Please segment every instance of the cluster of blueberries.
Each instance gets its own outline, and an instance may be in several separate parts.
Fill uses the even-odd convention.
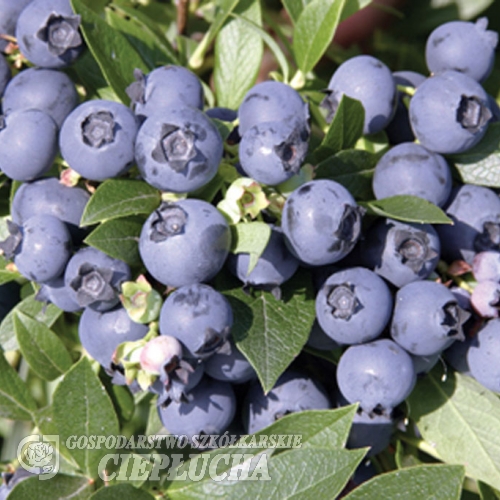
[[[500,392],[500,318],[500,199],[492,189],[470,185],[452,186],[450,167],[442,154],[462,153],[477,144],[500,111],[480,85],[491,71],[498,34],[488,31],[485,18],[473,23],[456,21],[439,26],[428,38],[426,57],[431,77],[408,72],[394,73],[372,56],[357,56],[340,65],[333,75],[321,107],[332,118],[344,94],[360,101],[365,109],[364,134],[386,131],[393,147],[380,157],[372,181],[376,199],[402,194],[417,195],[443,208],[455,225],[416,224],[381,218],[362,232],[363,211],[346,188],[332,180],[309,180],[287,195],[280,221],[263,212],[272,229],[269,243],[250,273],[250,254],[231,254],[231,229],[224,215],[212,204],[194,197],[164,203],[145,220],[138,249],[148,275],[171,291],[162,305],[159,321],[160,335],[144,341],[138,360],[143,371],[157,376],[148,389],[158,394],[158,412],[167,431],[181,435],[222,434],[234,419],[237,403],[233,384],[246,384],[243,432],[254,433],[290,412],[359,403],[348,446],[372,446],[372,455],[387,447],[393,429],[395,408],[412,392],[417,375],[428,371],[444,353],[456,369],[469,374],[493,391]],[[22,54],[34,65],[10,79],[9,67],[0,55],[0,91],[3,114],[0,123],[0,168],[7,177],[23,182],[13,197],[9,234],[0,247],[24,277],[41,284],[37,297],[68,312],[80,312],[79,333],[83,348],[120,384],[129,383],[115,352],[121,343],[139,341],[150,334],[148,326],[134,322],[120,302],[121,284],[132,279],[129,265],[81,243],[85,233],[78,225],[90,195],[85,188],[64,186],[56,177],[45,177],[58,153],[80,177],[97,182],[123,175],[136,164],[143,180],[163,192],[194,193],[214,179],[224,154],[224,142],[212,118],[238,123],[239,172],[266,186],[277,186],[297,175],[309,151],[309,105],[289,85],[269,81],[257,84],[246,95],[238,111],[216,108],[203,112],[203,88],[197,77],[184,67],[162,66],[146,75],[137,70],[127,91],[133,106],[101,99],[79,103],[74,83],[58,69],[71,63],[84,48],[75,16],[67,0],[36,0],[9,3],[8,17],[18,16],[16,29],[0,16],[0,29],[15,34]],[[288,369],[268,394],[263,393],[253,368],[230,338],[234,314],[226,297],[209,284],[225,266],[248,287],[277,288],[291,278],[300,266],[311,270],[317,288],[316,321],[308,344],[317,349],[344,348],[336,372],[338,394],[332,398],[313,376]],[[464,261],[478,282],[472,293],[437,282],[433,273],[440,259]],[[483,323],[478,335],[468,335],[479,320]]]

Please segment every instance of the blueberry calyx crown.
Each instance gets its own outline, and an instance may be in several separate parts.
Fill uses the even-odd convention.
[[[331,309],[331,314],[336,318],[348,321],[349,319],[363,308],[362,304],[356,296],[355,286],[351,284],[345,283],[343,284],[337,285],[330,287],[327,293],[327,302]]]
[[[189,362],[179,359],[176,355],[171,360],[165,362],[160,372],[160,380],[165,390],[159,395],[157,403],[158,406],[166,407],[173,401],[186,403],[192,400],[192,396],[188,396],[185,392],[185,389],[189,381],[189,375],[195,371]]]
[[[500,224],[496,222],[488,221],[483,224],[483,229],[482,233],[478,234],[475,239],[474,244],[475,249],[479,252],[491,250],[498,251],[500,250]]]
[[[51,13],[46,22],[36,33],[37,38],[47,43],[49,52],[58,57],[63,55],[67,50],[78,47],[82,45],[82,39],[78,29],[82,18],[78,15],[66,16],[62,16],[55,13]]]
[[[92,113],[86,117],[81,126],[83,139],[84,143],[94,148],[99,148],[114,141],[116,124],[115,123],[113,115],[108,111],[98,111],[100,112]]]
[[[287,138],[282,142],[274,147],[274,150],[278,158],[281,160],[284,171],[295,174],[299,172],[303,159],[307,151],[308,146],[307,141],[309,135],[307,129],[296,126]]]
[[[141,70],[136,68],[133,73],[134,77],[136,81],[130,84],[126,89],[127,95],[131,98],[132,103],[144,105],[146,101],[145,96],[146,82],[147,78],[145,74]]]
[[[150,239],[154,242],[161,242],[166,240],[170,237],[184,233],[188,218],[188,214],[180,207],[173,203],[163,203],[155,213],[157,217],[152,223],[152,229]]]
[[[2,252],[6,259],[11,260],[15,255],[22,241],[23,237],[21,229],[18,225],[7,219],[7,227],[9,235],[6,239],[0,242],[0,251]]]
[[[78,276],[73,279],[70,284],[71,288],[77,293],[77,303],[82,307],[86,307],[98,301],[110,301],[116,298],[116,292],[111,284],[113,277],[113,270],[106,268],[101,268],[89,263],[84,263],[79,267]]]
[[[205,333],[203,344],[193,353],[198,357],[207,357],[217,352],[229,354],[231,349],[229,341],[227,341],[230,331],[230,327],[226,327],[220,332],[219,332],[212,328],[206,328]]]
[[[459,307],[457,301],[450,301],[443,306],[441,311],[442,315],[441,325],[445,331],[447,337],[465,341],[465,336],[463,332],[462,326],[465,322],[470,317],[469,313]]]
[[[337,229],[334,233],[334,236],[338,239],[333,244],[329,250],[333,251],[344,250],[351,247],[358,239],[361,233],[361,218],[365,211],[362,207],[353,206],[346,204]]]
[[[490,110],[478,97],[462,95],[457,111],[456,119],[464,129],[469,130],[473,135],[484,127],[491,118],[492,114]]]
[[[402,263],[411,269],[416,274],[420,273],[424,267],[426,262],[435,258],[438,256],[437,252],[430,247],[429,239],[426,233],[421,231],[412,233],[404,230],[397,230],[395,234],[396,251],[400,257]]]

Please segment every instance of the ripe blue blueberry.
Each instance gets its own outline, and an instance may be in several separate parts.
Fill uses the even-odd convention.
[[[380,219],[369,229],[361,243],[361,253],[363,264],[371,269],[394,285],[400,287],[413,281],[425,279],[430,275],[438,264],[440,253],[440,240],[433,226],[426,224],[415,224],[402,222],[390,219]]]
[[[222,348],[228,338],[233,322],[233,312],[227,299],[219,292],[204,283],[180,287],[167,297],[161,310],[160,317],[160,331],[162,335],[169,335],[179,340],[187,350],[187,356],[195,358],[207,358]]]
[[[340,347],[338,343],[334,341],[331,337],[326,334],[319,324],[318,320],[316,318],[311,329],[307,343],[307,345],[315,349],[329,351]]]
[[[164,191],[183,193],[191,192],[203,186],[211,180],[217,172],[223,153],[223,141],[217,129],[211,120],[202,112],[196,108],[182,107],[170,107],[159,113],[154,113],[143,123],[137,135],[135,149],[135,155],[138,167],[145,181],[155,187]]]
[[[485,134],[492,114],[489,108],[488,97],[481,85],[467,75],[454,71],[446,71],[429,78],[419,86],[410,102],[409,113],[412,129],[420,144],[427,149],[438,153],[449,154],[464,152],[478,143]]]
[[[487,29],[488,21],[484,16],[475,22],[453,21],[442,24],[431,33],[427,40],[425,52],[426,63],[431,73],[437,74],[449,70],[453,70],[465,74],[479,82],[485,80],[492,70],[495,57],[495,49],[498,43],[498,33]]]
[[[289,414],[307,410],[317,409],[318,410],[331,408],[331,404],[323,387],[315,380],[310,377],[291,370],[288,370],[281,375],[271,391],[265,394],[259,381],[255,380],[251,385],[246,396],[243,409],[244,415],[244,424],[248,433],[252,434],[272,424],[279,419]]]
[[[390,339],[380,339],[368,343],[350,346],[342,355],[337,366],[337,381],[341,393],[349,403],[359,402],[361,409],[369,414],[375,414],[388,413],[408,396],[414,387],[416,377],[411,357],[404,349]]]
[[[81,310],[83,308],[74,299],[69,288],[65,284],[63,275],[56,278],[43,284],[42,285],[35,298],[41,302],[52,303],[60,309],[66,312],[76,312]]]
[[[451,193],[452,185],[451,171],[445,159],[440,155],[429,151],[418,144],[407,142],[393,147],[381,157],[375,168],[372,184],[374,195],[378,199],[399,195],[414,195],[427,200],[439,206],[443,206]]]
[[[190,107],[203,109],[203,88],[200,81],[196,75],[186,68],[173,65],[167,65],[155,69],[146,75],[138,68],[134,72],[135,82],[128,86],[126,90],[132,101],[136,114],[145,117],[172,106],[179,107]]]
[[[14,1],[10,0],[0,0],[0,33],[14,37],[17,21],[19,16],[22,11],[32,0],[18,0]],[[8,41],[5,39],[0,38],[0,51],[5,51]]]
[[[283,208],[282,225],[286,243],[291,252],[304,263],[317,266],[333,263],[345,257],[353,248],[360,236],[362,211],[357,205],[351,194],[339,183],[329,180],[313,180],[297,188],[287,199]]]
[[[499,317],[500,311],[500,283],[497,281],[489,280],[485,280],[480,282],[475,286],[471,295],[471,304],[476,313],[483,318],[495,318]]]
[[[16,29],[16,37],[22,54],[32,63],[37,66],[47,68],[62,68],[74,62],[83,49],[83,41],[79,31],[80,21],[80,16],[74,14],[69,0],[32,0],[21,13],[18,19]]]
[[[121,175],[131,167],[134,161],[134,143],[137,132],[138,125],[135,115],[123,104],[111,101],[100,100],[86,101],[73,110],[64,122],[60,132],[59,141],[61,154],[70,167],[83,177],[91,180],[100,181]]]
[[[391,336],[398,344],[412,354],[424,356],[432,356],[446,348],[455,340],[464,340],[462,324],[471,316],[459,307],[456,298],[450,290],[440,283],[429,281],[418,281],[406,285],[397,292],[391,326]]]
[[[0,168],[5,175],[12,179],[20,181],[29,181],[39,178],[51,168],[58,150],[57,142],[58,132],[57,126],[53,119],[43,111],[32,109],[16,111],[0,117]]]
[[[38,109],[44,111],[52,117],[60,128],[66,116],[78,105],[78,95],[75,86],[70,77],[60,71],[35,67],[25,69],[12,78],[5,90],[3,102],[3,110],[5,114],[26,109]]]
[[[365,117],[363,133],[368,134],[376,133],[384,129],[392,119],[395,109],[396,97],[396,86],[393,76],[388,67],[379,60],[371,56],[365,55],[360,55],[351,58],[342,63],[335,71],[328,85],[328,94],[321,105],[328,111],[329,118],[333,117],[344,94],[361,102],[365,112]]]
[[[121,283],[130,280],[130,268],[125,262],[115,259],[92,247],[85,247],[75,253],[69,261],[65,271],[65,285],[69,290],[71,299],[82,307],[93,309],[100,312],[108,310],[118,304]]]
[[[332,274],[323,285],[316,297],[316,314],[319,324],[327,335],[340,344],[356,344],[366,342],[374,339],[380,335],[388,323],[392,313],[393,300],[389,289],[385,282],[374,272],[361,267],[353,267]]]
[[[472,270],[475,280],[479,282],[490,280],[500,282],[500,252],[496,251],[483,251],[485,252],[480,252],[475,255],[472,261]]]
[[[231,233],[227,222],[220,212],[212,205],[204,201],[195,199],[186,199],[173,203],[165,203],[149,216],[142,229],[139,244],[139,250],[144,264],[149,273],[158,281],[165,285],[175,287],[208,281],[220,271],[228,255],[231,241]]]
[[[439,360],[441,356],[441,352],[438,352],[437,354],[425,356],[411,355],[412,360],[414,365],[415,372],[417,376],[425,375],[427,373],[436,365]]]

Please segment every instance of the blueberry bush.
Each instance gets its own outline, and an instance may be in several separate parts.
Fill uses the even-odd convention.
[[[491,0],[432,1],[299,0],[0,0],[0,495],[0,499],[195,499],[206,498],[476,500],[500,500],[500,61],[495,59],[500,28],[500,4]]]

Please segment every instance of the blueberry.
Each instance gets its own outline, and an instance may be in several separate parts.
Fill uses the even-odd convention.
[[[155,187],[164,191],[180,193],[190,192],[200,188],[210,181],[216,175],[223,153],[223,141],[216,127],[206,115],[197,109],[186,107],[171,107],[164,110],[160,113],[153,114],[143,123],[137,135],[135,149],[135,155],[138,167],[145,181]]]
[[[286,243],[291,252],[304,263],[317,266],[333,263],[343,258],[352,250],[360,235],[362,210],[358,207],[352,195],[341,185],[334,181],[328,180],[313,180],[297,188],[287,199],[283,208],[282,225]]]
[[[451,193],[452,185],[452,178],[451,171],[445,159],[440,155],[429,151],[417,144],[408,142],[393,147],[381,157],[375,168],[372,184],[375,197],[379,199],[399,195],[413,195],[425,199],[438,206],[443,206]]]
[[[440,352],[447,347],[456,339],[464,340],[462,325],[470,315],[460,308],[452,292],[442,284],[429,281],[419,281],[405,285],[396,294],[394,311],[391,326],[391,335],[394,340],[410,353],[423,356],[430,356]]]
[[[22,11],[32,0],[0,0],[0,33],[14,37],[17,21],[19,16]],[[8,41],[4,39],[0,38],[0,51],[5,51]]]
[[[430,275],[438,264],[440,253],[440,241],[435,229],[430,224],[415,224],[402,222],[390,219],[381,219],[372,226],[363,239],[360,247],[363,264],[371,269],[394,285],[400,287],[413,281],[425,279]]]
[[[326,334],[319,324],[318,320],[316,318],[311,329],[307,343],[307,345],[315,349],[320,350],[325,350],[327,351],[339,348],[339,344]]]
[[[237,111],[228,108],[222,107],[215,107],[206,110],[206,115],[210,118],[219,120],[225,122],[233,122],[237,119],[238,115]]]
[[[73,110],[64,122],[60,132],[59,142],[61,154],[70,167],[83,177],[91,180],[100,181],[121,175],[131,167],[134,161],[134,143],[138,126],[135,116],[127,107],[120,103],[102,100],[86,101]]]
[[[467,334],[466,333],[464,342],[453,342],[450,347],[449,347],[443,351],[443,357],[449,365],[453,367],[456,371],[464,375],[471,376],[469,365],[467,359],[467,353],[472,342],[474,337]]]
[[[485,252],[480,252],[475,255],[472,261],[472,270],[475,280],[479,282],[490,280],[500,282],[500,252],[496,251],[483,251]]]
[[[297,122],[302,128],[307,125],[309,117],[308,105],[302,99],[299,93],[291,87],[283,83],[274,81],[266,81],[254,85],[247,93],[238,111],[239,125],[239,131],[242,137],[253,127],[265,122],[276,122],[289,123],[294,128]]]
[[[76,312],[81,310],[83,308],[74,299],[69,288],[65,284],[63,275],[43,284],[35,297],[37,301],[52,303],[60,309],[66,312]]]
[[[361,102],[365,111],[364,134],[374,134],[384,129],[392,118],[395,110],[396,94],[396,85],[392,74],[386,65],[374,57],[366,55],[360,55],[351,58],[341,64],[334,73],[328,85],[328,94],[321,105],[329,112],[328,118],[331,119],[335,113],[343,95],[346,95]]]
[[[10,81],[5,90],[3,102],[3,109],[5,114],[26,109],[38,109],[44,111],[52,117],[60,128],[66,116],[78,105],[78,95],[75,86],[72,81],[65,73],[55,70],[39,68],[29,68],[20,72]]]
[[[47,68],[62,68],[74,62],[83,49],[83,41],[79,31],[80,21],[80,16],[74,14],[69,0],[32,0],[21,13],[18,19],[16,29],[16,36],[21,53],[32,63],[37,66]]]
[[[147,325],[136,323],[131,320],[126,310],[120,305],[112,309],[104,312],[99,312],[87,307],[81,316],[78,330],[81,343],[90,356],[101,364],[108,372],[112,367],[112,357],[117,347],[123,342],[140,340],[147,334],[148,330]]]
[[[217,380],[230,382],[234,384],[243,383],[257,377],[255,370],[246,358],[238,349],[233,341],[229,338],[228,343],[228,348],[215,353],[205,361],[205,372],[213,378]]]
[[[145,76],[138,68],[134,72],[135,82],[127,87],[127,93],[131,99],[136,114],[144,117],[148,117],[153,114],[167,109],[173,106],[178,107],[190,107],[203,109],[203,88],[200,81],[196,75],[186,68],[173,65],[167,65],[157,68]]]
[[[441,356],[441,352],[438,352],[437,354],[425,356],[411,355],[412,360],[414,364],[415,374],[416,372],[417,376],[426,374],[436,365],[439,360]]]
[[[331,404],[323,387],[315,380],[310,377],[288,369],[280,377],[272,389],[265,395],[259,381],[255,380],[251,385],[246,396],[243,409],[245,426],[248,433],[252,434],[272,424],[279,419],[286,415],[306,410],[316,409],[320,410],[331,408]]]
[[[8,83],[11,78],[11,72],[10,67],[4,57],[0,54],[0,98],[2,97],[5,89]]]
[[[186,199],[173,203],[165,203],[149,216],[143,227],[139,243],[139,250],[144,264],[149,273],[157,280],[165,285],[175,287],[208,281],[220,271],[227,257],[231,241],[231,235],[228,224],[220,212],[212,205],[204,201],[195,199]]]
[[[471,311],[471,305],[470,298],[471,300],[471,295],[468,291],[461,287],[457,286],[451,286],[450,289],[458,303],[459,307],[467,311]]]
[[[190,439],[198,435],[223,434],[235,416],[236,408],[236,400],[233,389],[230,383],[213,380],[207,377],[200,382],[188,395],[189,401],[180,403],[172,402],[166,406],[162,405],[157,407],[162,424],[172,435],[185,435]]]
[[[354,344],[363,343],[374,339],[380,335],[390,320],[393,303],[392,296],[386,283],[375,273],[362,267],[355,267],[334,273],[326,280],[316,297],[316,313],[319,324],[327,335],[340,344]]]
[[[71,299],[82,307],[90,308],[102,312],[110,309],[119,303],[119,296],[121,283],[130,280],[130,268],[125,262],[115,259],[92,247],[85,247],[75,253],[68,263],[64,274],[65,286],[69,289]]]
[[[436,227],[440,238],[443,256],[450,261],[462,259],[471,264],[476,253],[488,250],[500,250],[500,199],[494,191],[485,187],[465,184],[452,190],[452,193],[445,208],[446,213],[453,221],[453,225],[440,225]]]
[[[446,71],[429,78],[419,86],[410,102],[409,113],[412,129],[420,144],[431,151],[444,154],[452,154],[466,151],[478,143],[486,132],[489,121],[492,116],[488,103],[488,97],[481,85],[467,75],[454,71]]]
[[[16,111],[0,118],[0,168],[5,175],[14,180],[23,181],[33,180],[41,176],[51,168],[58,150],[57,143],[57,137],[58,131],[57,126],[53,119],[43,111],[33,109]]]
[[[8,225],[10,236],[2,242],[1,247],[7,258],[14,258],[14,262],[20,273],[28,279],[43,283],[59,277],[63,272],[70,256],[71,246],[71,240],[69,232],[65,224],[57,218],[50,215],[36,215],[26,220],[21,227],[9,221]]]
[[[468,76],[479,82],[485,80],[492,70],[495,56],[495,49],[498,43],[498,33],[487,30],[488,20],[484,17],[479,19],[475,23],[462,21],[453,21],[442,24],[435,29],[427,39],[425,53],[426,62],[430,72],[435,74],[450,70],[455,70]]]
[[[500,319],[491,319],[485,325],[473,339],[467,353],[467,362],[472,376],[481,384],[485,387],[495,392],[500,392]]]
[[[471,304],[474,310],[483,318],[495,318],[499,317],[500,309],[500,284],[498,281],[486,280],[478,283],[473,290],[471,297]]]
[[[186,286],[182,286],[169,295],[163,305],[160,315],[160,334],[176,337],[186,348],[189,356],[195,358],[207,358],[219,350],[227,340],[233,323],[233,315],[231,307],[227,299],[219,292],[204,283]]]
[[[241,166],[247,175],[260,183],[273,186],[284,182],[294,175],[298,173],[307,153],[309,133],[305,122],[300,122],[273,121],[260,123],[252,127],[245,132],[239,145],[239,155]]]
[[[259,257],[255,266],[250,273],[248,272],[250,263],[250,254],[246,253],[230,254],[228,258],[228,266],[230,270],[235,276],[247,286],[273,289],[280,286],[294,275],[299,265],[299,261],[290,253],[285,244],[283,235],[281,229],[275,226],[271,226],[271,233],[269,241],[262,255]]]
[[[388,413],[408,396],[414,387],[416,377],[411,357],[404,349],[390,339],[380,339],[371,342],[351,346],[342,354],[337,369],[337,380],[340,391],[347,401],[351,403],[359,402],[362,410],[369,414],[375,414]]]

